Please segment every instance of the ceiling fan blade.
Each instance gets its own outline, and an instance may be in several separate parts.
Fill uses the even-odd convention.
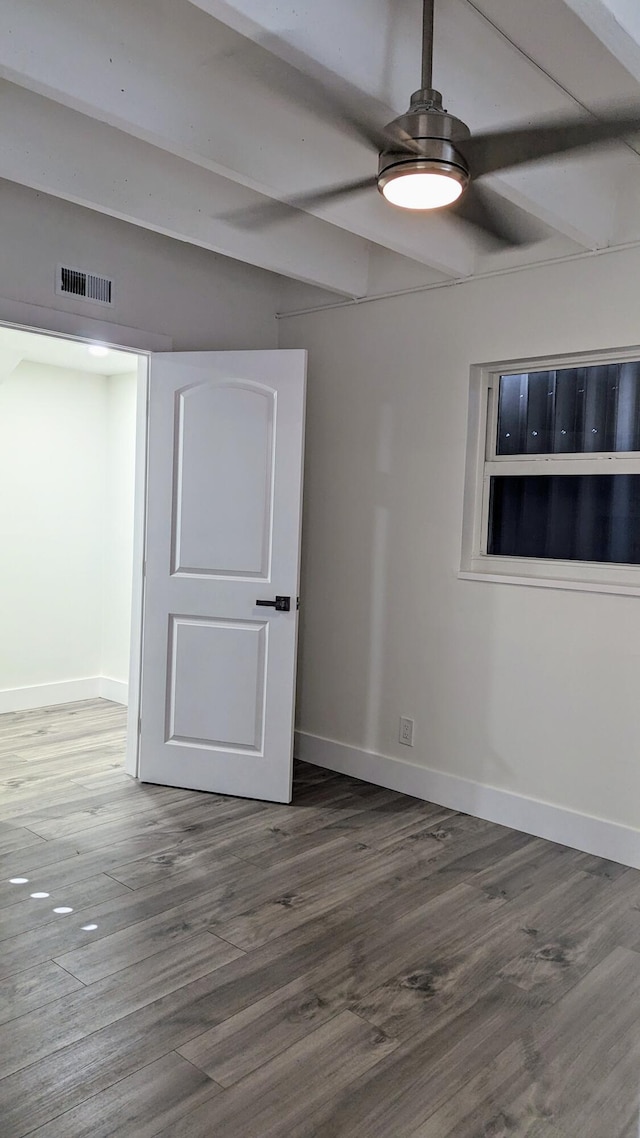
[[[310,191],[296,195],[284,201],[268,201],[223,215],[223,220],[241,228],[250,229],[261,229],[291,218],[292,210],[302,210],[334,201],[377,185],[377,177],[369,176],[357,180],[341,183],[315,191]]]
[[[494,249],[520,246],[532,243],[540,237],[541,233],[525,217],[521,212],[505,206],[497,195],[486,188],[471,184],[454,205],[445,209],[442,213],[450,213],[472,226],[481,237],[486,245]]]
[[[472,177],[477,177],[494,172],[600,143],[628,137],[640,131],[640,105],[610,108],[599,113],[597,118],[581,119],[576,118],[550,121],[539,126],[518,128],[477,135],[456,144],[469,163]]]

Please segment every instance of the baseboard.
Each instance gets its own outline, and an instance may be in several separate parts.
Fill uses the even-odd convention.
[[[302,760],[465,813],[636,868],[640,868],[640,831],[624,825],[598,818],[420,766],[400,759],[360,749],[304,732],[296,732],[295,755]]]
[[[88,677],[84,678],[11,689],[0,690],[0,714],[33,709],[97,698],[103,698],[127,705],[127,683],[104,677]]]
[[[128,685],[126,682],[113,679],[109,677],[100,677],[98,681],[99,689],[98,694],[101,698],[124,705],[128,705]]]

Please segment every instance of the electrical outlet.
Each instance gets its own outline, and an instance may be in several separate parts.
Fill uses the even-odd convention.
[[[399,723],[399,742],[408,746],[413,746],[414,722],[412,718],[401,717]]]

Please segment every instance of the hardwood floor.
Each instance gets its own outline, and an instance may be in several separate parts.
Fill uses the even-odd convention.
[[[640,1077],[640,872],[307,765],[297,765],[294,803],[286,807],[137,784],[122,773],[125,715],[118,705],[98,701],[0,716],[0,1132],[3,1138],[107,1138],[509,1138],[637,1138]]]

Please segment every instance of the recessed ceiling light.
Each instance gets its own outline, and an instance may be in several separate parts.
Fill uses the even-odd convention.
[[[97,357],[105,357],[109,355],[109,350],[106,346],[95,344],[91,344],[88,349],[90,355]]]

